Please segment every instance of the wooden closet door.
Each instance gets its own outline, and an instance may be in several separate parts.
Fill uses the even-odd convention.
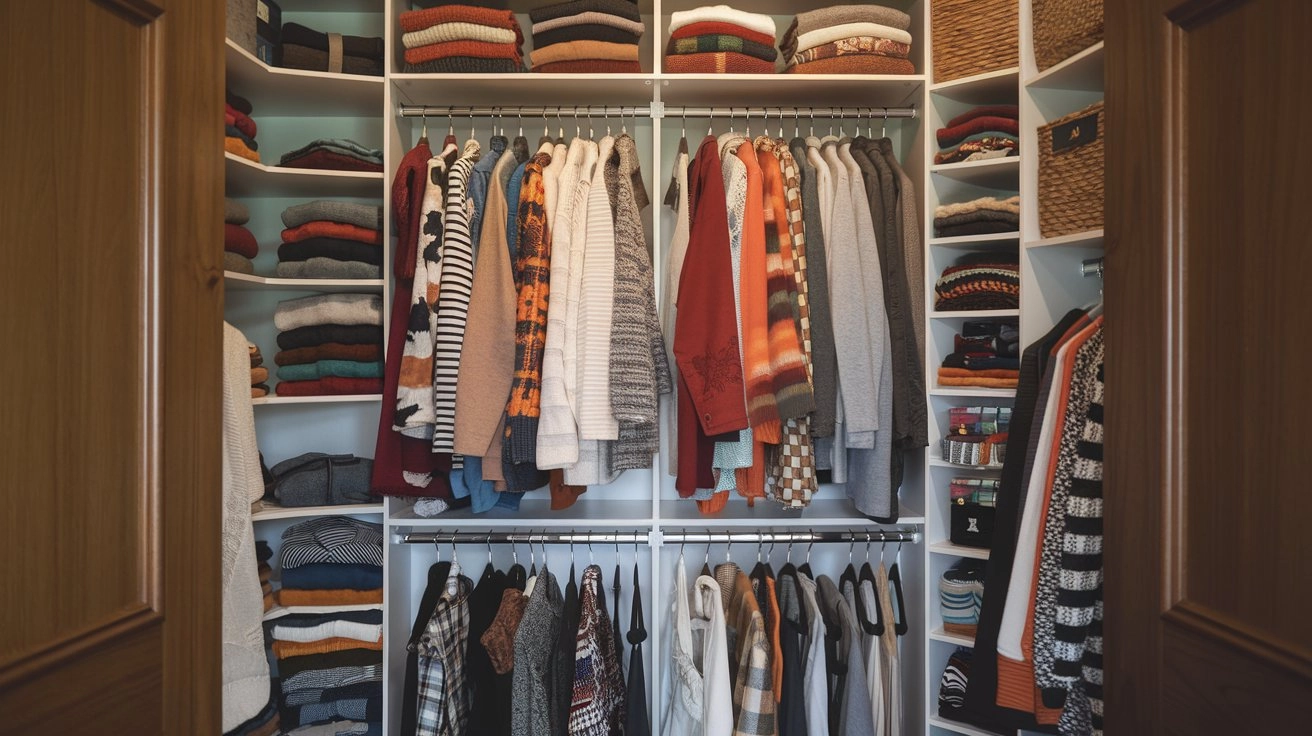
[[[0,630],[0,732],[20,734],[211,734],[219,732],[220,662],[220,465],[222,106],[223,5],[215,0],[51,0],[0,3],[5,164],[0,167],[0,236],[5,242],[0,308],[5,368],[0,388],[0,466],[4,499],[0,514],[0,583],[4,588]]]
[[[1307,30],[1312,24],[1312,3],[1293,0],[1107,0],[1107,276],[1105,645],[1107,734],[1308,734],[1308,704],[1312,699],[1312,544],[1307,415],[1312,402],[1307,327],[1312,321],[1308,204],[1312,201],[1312,150],[1305,144],[1306,122],[1312,118],[1312,64],[1307,63]]]

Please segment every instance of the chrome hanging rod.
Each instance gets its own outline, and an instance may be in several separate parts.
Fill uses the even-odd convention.
[[[533,543],[537,544],[602,543],[645,543],[648,539],[648,532],[599,532],[577,531],[543,532],[516,532],[445,532],[406,533],[399,535],[401,543],[482,544]]]
[[[839,529],[835,530],[756,531],[670,531],[661,533],[660,540],[666,543],[777,543],[878,542],[919,543],[923,537],[918,530],[861,530]],[[440,532],[406,533],[398,535],[400,542],[408,544],[513,544],[517,543],[552,544],[591,543],[614,544],[636,544],[649,542],[648,532],[573,531],[545,532],[458,532]]]
[[[1082,261],[1080,270],[1083,277],[1096,276],[1103,279],[1104,274],[1104,258],[1094,258]]]
[[[849,119],[914,119],[920,117],[915,107],[882,107],[878,106],[844,107],[813,106],[797,107],[695,107],[657,105],[631,106],[587,105],[557,106],[399,106],[399,113],[402,117],[465,118],[491,117],[566,118],[650,117],[709,118],[735,118],[742,116],[753,118],[800,118]]]
[[[831,119],[848,118],[871,119],[914,119],[919,116],[916,107],[883,107],[879,106],[843,107],[813,106],[775,107],[770,106],[758,107],[751,106],[691,107],[665,105],[662,110],[665,118],[735,118],[745,115],[751,118],[818,118]]]
[[[415,106],[401,105],[398,113],[403,117],[421,117],[444,118],[452,117],[471,118],[491,117],[564,118],[597,118],[616,117],[631,118],[651,115],[651,106],[618,106],[596,105],[561,106]]]

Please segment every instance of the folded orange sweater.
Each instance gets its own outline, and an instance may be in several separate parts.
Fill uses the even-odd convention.
[[[784,73],[795,74],[862,74],[885,75],[908,75],[915,74],[914,64],[910,60],[873,54],[852,54],[830,58],[820,59],[787,67]]]
[[[991,388],[1016,388],[1018,384],[1018,379],[1014,378],[968,377],[956,377],[939,375],[938,382],[940,386],[969,386]]]
[[[515,30],[518,38],[522,40],[520,27],[512,11],[465,5],[441,5],[436,7],[400,13],[399,23],[403,31],[408,32],[419,31],[439,24],[451,22],[464,22],[488,26]]]
[[[381,636],[376,642],[369,642],[343,637],[334,637],[311,642],[302,642],[278,640],[274,641],[272,645],[274,656],[278,659],[284,659],[296,656],[322,654],[353,649],[364,649],[382,651],[382,640]]]
[[[513,44],[494,43],[466,40],[458,40],[422,46],[405,50],[404,57],[407,64],[418,64],[450,57],[469,57],[473,58],[522,60],[522,56],[518,46]]]
[[[671,73],[754,73],[771,74],[775,72],[774,62],[764,60],[745,54],[734,52],[705,52],[701,53],[667,55],[664,60],[664,71]]]
[[[362,591],[345,589],[341,590],[300,590],[284,588],[277,592],[278,603],[283,606],[326,606],[383,603],[383,592],[382,588]]]
[[[576,40],[553,44],[532,50],[529,61],[534,65],[582,59],[599,59],[637,62],[639,58],[639,45],[587,40]]]
[[[1018,379],[1019,371],[1010,369],[996,369],[974,370],[962,368],[944,367],[938,368],[938,375],[941,379],[945,377],[964,378],[976,377],[989,378]]]
[[[258,152],[252,150],[238,137],[225,136],[224,147],[226,151],[242,157],[257,163],[261,160]]]
[[[323,237],[351,240],[372,245],[382,245],[382,231],[363,228],[353,224],[328,221],[324,220],[307,222],[295,228],[286,229],[282,230],[282,242],[287,243],[299,242],[310,238]]]

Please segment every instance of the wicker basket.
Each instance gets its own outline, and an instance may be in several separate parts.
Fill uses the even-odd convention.
[[[1104,38],[1103,0],[1032,0],[1033,45],[1037,68],[1042,71],[1093,45]]]
[[[931,24],[933,81],[939,83],[1017,66],[1019,61],[1019,0],[931,0]]]
[[[1104,124],[1103,101],[1037,128],[1037,142],[1039,151],[1038,174],[1038,209],[1041,237],[1048,238],[1102,228],[1104,205]]]

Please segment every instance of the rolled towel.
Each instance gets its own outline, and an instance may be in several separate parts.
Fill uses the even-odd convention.
[[[620,44],[595,41],[570,41],[536,49],[531,52],[530,60],[533,65],[580,59],[594,59],[624,61],[638,61],[638,46],[634,44]]]
[[[1018,105],[989,105],[974,108],[953,118],[945,124],[948,129],[962,124],[979,117],[989,116],[1005,118],[1013,120],[1018,120]]]
[[[258,255],[259,247],[253,234],[243,226],[224,223],[224,249],[252,259]]]
[[[341,360],[372,361],[382,360],[382,349],[380,344],[361,344],[325,343],[313,346],[280,351],[275,356],[274,361],[278,366],[306,363],[332,359]]]
[[[734,52],[746,54],[772,63],[777,57],[777,53],[773,45],[761,44],[738,36],[726,34],[712,34],[679,39],[671,39],[667,47],[666,53],[672,55],[711,52]]]
[[[377,267],[381,265],[383,257],[383,248],[348,240],[329,238],[312,238],[294,243],[284,243],[277,248],[280,262],[303,262],[313,258],[326,258],[341,261],[356,261]]]
[[[785,53],[790,56],[798,52],[817,46],[848,38],[860,36],[869,36],[888,39],[908,45],[912,44],[912,37],[907,31],[876,23],[859,22],[861,23],[848,23],[820,28],[798,35],[794,43],[785,45]]]
[[[263,365],[263,358],[258,346],[252,343],[248,343],[248,350],[250,365],[253,368]]]
[[[278,396],[362,395],[382,394],[383,379],[348,378],[342,377],[328,377],[322,379],[306,381],[286,381],[278,383],[276,389]]]
[[[473,41],[455,41],[443,43],[433,44],[405,50],[404,57],[407,64],[420,64],[442,58],[457,57],[521,60],[522,56],[520,49],[517,45],[488,43]]]
[[[533,9],[529,11],[531,21],[536,24],[553,19],[576,15],[587,12],[594,12],[615,15],[636,22],[641,22],[641,16],[637,5],[629,0],[573,0],[571,1]]]
[[[353,156],[363,161],[381,164],[383,160],[383,154],[381,150],[366,147],[350,139],[334,138],[321,138],[313,141],[299,148],[284,154],[282,158],[284,162],[318,150],[330,150],[344,155]]]
[[[702,6],[691,10],[672,12],[668,30],[672,32],[690,24],[708,21],[716,21],[739,25],[762,34],[769,35],[773,41],[777,30],[773,17],[766,15],[738,10],[726,5]]]
[[[234,252],[225,250],[224,255],[224,270],[231,272],[250,275],[255,275],[255,270],[253,262],[250,258]]]
[[[380,295],[370,294],[324,294],[283,301],[275,308],[274,325],[279,331],[286,331],[310,325],[382,325],[382,299]]]
[[[280,216],[286,228],[294,228],[313,222],[322,221],[349,224],[369,230],[380,232],[382,228],[382,207],[334,200],[315,200],[286,208]],[[377,241],[381,243],[381,236]]]
[[[790,64],[801,64],[828,58],[850,55],[877,55],[903,59],[908,58],[911,46],[887,39],[867,36],[860,36],[840,40],[835,42],[814,47],[794,54],[789,60]]]
[[[405,33],[402,38],[403,46],[408,49],[434,44],[464,40],[500,44],[510,44],[517,45],[523,42],[518,31],[514,30],[464,22],[451,22],[436,25],[417,31]]]
[[[398,20],[403,32],[415,32],[444,23],[463,22],[499,28],[518,30],[519,26],[513,11],[458,4],[445,4],[430,8],[403,12],[399,16]]]
[[[382,278],[381,266],[358,261],[347,261],[315,256],[302,261],[280,262],[275,269],[275,275],[280,278],[299,279],[373,280]]]
[[[497,59],[490,59],[460,56],[437,59],[419,64],[406,63],[404,69],[406,73],[519,73],[523,71],[523,65],[522,60],[509,58]]]
[[[241,201],[225,197],[224,202],[224,220],[225,224],[244,225],[249,221],[249,208]]]
[[[330,376],[354,378],[381,378],[383,374],[383,366],[381,361],[365,362],[342,360],[321,360],[313,363],[281,366],[276,373],[280,381],[315,380]],[[265,374],[267,378],[267,368]]]
[[[290,350],[313,347],[330,343],[350,345],[381,345],[383,340],[382,325],[328,324],[319,324],[281,332],[275,337],[280,350]]]
[[[270,387],[266,384],[259,384],[251,386],[251,398],[262,398],[268,396],[270,392]]]
[[[879,75],[910,75],[915,73],[914,65],[908,60],[872,54],[851,54],[792,65],[785,69],[785,73],[794,74],[856,74]]]
[[[376,246],[382,244],[381,228],[371,228],[340,221],[324,220],[314,220],[283,230],[281,236],[283,242],[290,243],[323,237],[353,241]]]
[[[288,22],[281,25],[281,44],[293,44],[326,52],[330,50],[329,34],[315,30],[294,22]],[[384,38],[337,34],[341,39],[341,50],[343,55],[381,61],[384,54]]]
[[[280,165],[282,167],[320,170],[382,172],[382,164],[365,161],[357,157],[343,154],[329,150],[315,150],[289,160],[285,155]]]
[[[670,33],[670,39],[681,39],[704,35],[726,34],[736,36],[759,43],[773,46],[775,40],[773,35],[758,32],[735,24],[718,21],[701,21],[684,26]]]
[[[236,155],[259,164],[261,160],[259,153],[250,149],[240,137],[225,136],[224,141],[224,150],[229,153]]]
[[[616,14],[593,11],[586,11],[574,15],[554,17],[540,22],[535,22],[531,28],[531,32],[535,38],[541,33],[576,26],[604,25],[639,36],[645,32],[645,24],[640,20],[633,20]]]
[[[665,72],[673,73],[747,73],[766,74],[775,73],[775,64],[746,54],[731,52],[714,52],[689,54],[667,55],[664,61]]]

